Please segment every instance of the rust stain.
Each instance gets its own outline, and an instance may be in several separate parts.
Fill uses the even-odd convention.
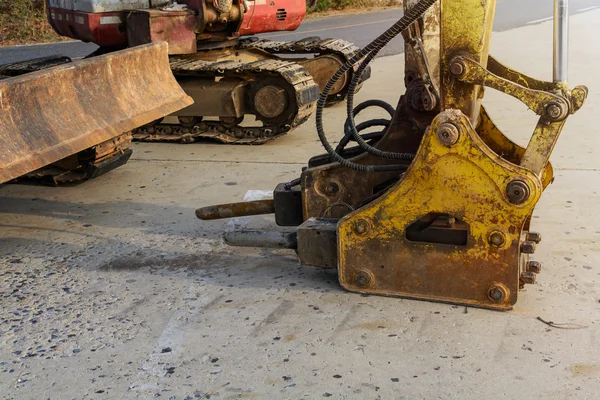
[[[359,329],[372,330],[376,330],[383,329],[387,328],[387,323],[386,321],[378,320],[380,321],[376,321],[364,322],[353,325],[353,328]]]
[[[13,179],[111,139],[140,126],[190,105],[192,101],[177,84],[171,72],[165,43],[154,43],[62,65],[0,81],[0,97],[2,104],[0,111],[0,148],[0,183]]]
[[[287,334],[286,336],[285,334],[283,338],[284,342],[290,342],[296,339],[296,335],[294,334]]]
[[[600,364],[573,363],[570,367],[573,377],[588,376],[593,375],[600,374]]]

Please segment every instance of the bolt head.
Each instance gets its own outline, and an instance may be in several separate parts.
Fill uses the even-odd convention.
[[[460,136],[460,132],[458,128],[454,124],[450,123],[443,123],[439,125],[437,132],[437,137],[440,142],[441,143],[446,146],[451,146],[457,142]]]
[[[541,233],[535,232],[528,232],[526,235],[526,240],[528,241],[532,241],[538,244],[541,242],[542,238]]]
[[[535,252],[536,248],[536,243],[531,241],[524,241],[521,245],[521,252],[527,254],[532,254]]]
[[[354,231],[358,234],[364,234],[368,231],[369,227],[369,225],[367,221],[363,219],[357,220],[354,226]]]
[[[462,76],[465,72],[466,68],[463,62],[458,60],[453,62],[450,65],[450,71],[453,75],[458,76]]]
[[[540,273],[542,267],[540,262],[536,261],[529,261],[526,266],[526,271],[529,272],[536,274]]]
[[[354,279],[356,285],[361,288],[367,288],[367,287],[371,286],[374,281],[374,279],[372,275],[369,271],[365,270],[361,270],[356,273]]]
[[[498,231],[494,231],[490,236],[489,239],[490,244],[494,246],[498,247],[502,246],[505,242],[505,237],[503,233]]]
[[[524,182],[519,180],[514,180],[507,185],[506,194],[508,199],[510,203],[515,204],[521,204],[525,202],[529,198],[530,194],[530,190],[528,185]]]
[[[554,121],[557,121],[565,117],[565,111],[563,105],[562,105],[558,103],[551,103],[546,106],[545,110],[546,116],[550,119]]]
[[[499,303],[505,301],[508,297],[509,292],[507,288],[500,284],[496,284],[498,285],[493,285],[488,291],[488,298],[494,302]]]

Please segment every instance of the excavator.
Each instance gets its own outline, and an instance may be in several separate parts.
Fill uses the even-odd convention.
[[[317,102],[316,131],[326,153],[311,158],[297,179],[276,185],[272,198],[198,208],[196,217],[207,220],[274,213],[273,230],[253,230],[237,223],[238,229],[224,233],[225,242],[231,245],[295,249],[301,264],[336,269],[341,286],[352,292],[415,299],[508,311],[516,304],[520,289],[535,282],[542,264],[532,258],[542,234],[532,231],[532,213],[542,194],[555,177],[549,159],[568,117],[582,107],[589,91],[585,86],[568,87],[568,0],[555,0],[554,26],[553,80],[540,80],[507,67],[489,53],[496,0],[405,0],[403,17],[343,65],[326,84]],[[405,89],[390,120],[367,121],[357,125],[354,116],[371,103],[354,107],[354,92],[360,82],[360,74],[387,43],[400,34],[405,40]],[[485,91],[492,89],[518,99],[539,117],[526,147],[519,146],[503,134],[482,105]],[[336,137],[340,144],[334,148],[323,127],[324,110],[330,90],[358,65],[348,88],[346,124]],[[362,127],[384,125],[382,132],[361,133]]]
[[[261,144],[287,133],[308,120],[314,110],[319,91],[339,68],[355,54],[358,48],[351,43],[338,39],[323,39],[312,37],[293,42],[267,40],[252,36],[260,33],[296,30],[304,19],[307,5],[305,0],[181,0],[174,2],[167,0],[144,0],[124,1],[90,0],[70,2],[48,0],[48,21],[56,32],[64,36],[94,43],[100,46],[95,54],[162,41],[168,43],[170,68],[182,88],[194,100],[194,104],[171,114],[172,124],[160,118],[132,132],[134,140],[191,142],[198,138],[208,138],[227,143],[246,144]],[[347,88],[354,75],[354,69],[350,69],[329,92],[326,104],[331,105],[344,101]],[[370,70],[365,70],[360,77],[361,81],[369,77]]]
[[[320,90],[334,73],[355,54],[358,48],[343,40],[312,37],[293,42],[272,41],[251,36],[260,33],[297,29],[306,14],[306,2],[302,0],[183,0],[179,3],[166,0],[99,0],[69,1],[46,0],[48,22],[58,34],[99,45],[99,49],[82,60],[75,61],[63,56],[44,57],[0,66],[0,144],[3,150],[0,156],[0,183],[25,175],[55,184],[93,178],[125,163],[131,154],[129,147],[131,140],[192,142],[199,138],[209,138],[226,143],[261,144],[287,133],[308,120],[314,111]],[[332,105],[344,100],[356,70],[351,67],[329,92],[325,103]],[[365,68],[360,77],[361,82],[369,77],[371,71]]]

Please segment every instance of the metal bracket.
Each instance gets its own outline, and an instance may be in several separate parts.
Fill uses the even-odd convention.
[[[504,77],[498,76],[486,69],[482,65],[466,56],[461,55],[453,58],[450,64],[450,71],[457,79],[463,82],[490,87],[518,99],[526,105],[537,114],[545,118],[551,122],[561,121],[567,117],[570,111],[570,105],[568,100],[564,96],[540,90],[532,89],[510,80]]]

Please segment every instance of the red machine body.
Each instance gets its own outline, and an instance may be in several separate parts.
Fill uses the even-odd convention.
[[[305,17],[306,11],[306,0],[255,0],[253,1],[248,1],[249,6],[249,10],[244,16],[239,34],[245,36],[260,33],[282,31],[292,31],[297,29]]]
[[[102,47],[124,47],[161,40],[169,42],[169,54],[184,54],[196,51],[195,41],[226,39],[266,32],[283,31],[293,31],[301,24],[306,12],[306,0],[247,0],[241,3],[234,0],[232,6],[240,11],[230,13],[225,16],[212,7],[218,1],[196,0],[179,0],[186,7],[176,6],[165,8],[153,6],[158,2],[147,0],[131,0],[124,2],[117,0],[90,0],[82,5],[71,0],[46,0],[48,22],[59,35],[97,44]],[[129,18],[132,14],[148,13],[147,18]]]

